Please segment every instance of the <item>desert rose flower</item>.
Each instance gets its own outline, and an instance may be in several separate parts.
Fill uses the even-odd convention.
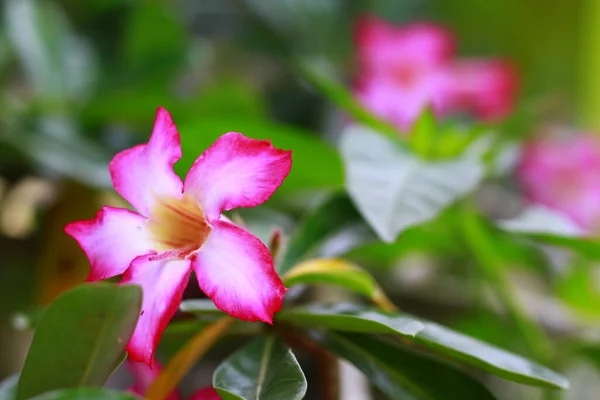
[[[105,206],[92,220],[75,222],[66,226],[65,231],[78,242],[89,258],[91,265],[88,281],[96,281],[123,274],[121,284],[139,284],[143,290],[142,310],[135,330],[127,348],[130,358],[150,364],[161,335],[179,305],[190,274],[194,270],[200,287],[219,309],[239,319],[271,323],[274,313],[280,309],[286,289],[274,269],[272,258],[268,250],[258,238],[221,216],[221,212],[239,207],[253,207],[265,202],[281,184],[291,169],[291,152],[275,148],[267,141],[250,139],[239,133],[230,132],[222,136],[196,160],[183,182],[173,171],[173,165],[181,156],[180,138],[168,112],[159,107],[152,134],[147,144],[139,145],[117,154],[110,163],[109,170],[115,190],[132,204],[138,212]]]
[[[134,380],[134,384],[130,389],[131,392],[140,395],[144,395],[147,390],[154,381],[158,377],[162,370],[162,366],[154,359],[151,361],[151,365],[148,364],[127,359],[126,366],[133,376]],[[207,387],[198,390],[185,400],[221,400],[221,397],[217,393],[213,387]],[[166,400],[180,400],[182,396],[176,391],[174,391],[167,396]]]
[[[530,201],[544,205],[567,216],[583,229],[599,232],[600,224],[600,140],[590,134],[584,133],[577,133],[553,130],[549,136],[540,137],[525,145],[517,171],[519,180],[525,194]]]
[[[454,113],[470,113],[483,120],[490,121],[505,117],[512,108],[517,84],[517,79],[512,67],[506,62],[498,60],[464,59],[457,60],[454,55],[455,46],[452,34],[444,28],[429,23],[415,23],[402,27],[397,27],[375,17],[364,17],[357,22],[356,39],[358,62],[358,76],[355,86],[355,94],[365,107],[403,130],[408,130],[426,106],[430,106],[436,115],[441,117]]]

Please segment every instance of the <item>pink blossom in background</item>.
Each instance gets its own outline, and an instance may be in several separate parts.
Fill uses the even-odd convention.
[[[123,274],[121,284],[139,284],[143,290],[142,310],[135,330],[127,348],[130,358],[150,364],[161,335],[180,304],[190,274],[194,270],[200,287],[219,309],[238,319],[271,323],[274,313],[280,310],[286,289],[275,271],[269,250],[258,238],[221,216],[221,212],[240,207],[253,207],[265,202],[281,184],[291,169],[291,152],[276,149],[267,141],[250,139],[239,133],[228,133],[222,136],[196,160],[183,182],[173,171],[173,164],[181,158],[180,137],[169,113],[159,107],[152,134],[147,144],[135,146],[116,155],[108,166],[115,189],[136,208],[138,212],[105,206],[94,219],[70,223],[64,230],[79,243],[89,258],[91,265],[88,281],[96,281]]]
[[[402,130],[408,130],[426,106],[430,106],[439,118],[454,113],[470,113],[485,121],[493,121],[505,117],[512,109],[517,87],[517,78],[513,67],[505,61],[480,59],[455,59],[455,44],[451,32],[442,27],[427,23],[413,23],[400,28],[375,17],[368,16],[360,19],[355,32],[358,58],[358,75],[355,86],[355,94],[363,105],[379,116],[389,121]]]
[[[126,364],[127,368],[133,376],[134,380],[134,384],[130,389],[131,392],[138,395],[144,395],[150,386],[158,377],[162,371],[162,367],[154,358],[151,362],[151,366],[145,363],[127,359]],[[213,387],[208,387],[197,390],[189,397],[185,400],[221,400],[221,397],[217,393]],[[167,396],[165,400],[180,400],[181,398],[180,394],[175,390]]]
[[[539,203],[564,214],[572,219],[576,224],[585,229],[598,231],[600,227],[600,140],[587,133],[572,133],[557,135],[558,132],[550,132],[549,136],[540,137],[527,144],[523,151],[517,171],[519,180],[525,194],[530,201]]]

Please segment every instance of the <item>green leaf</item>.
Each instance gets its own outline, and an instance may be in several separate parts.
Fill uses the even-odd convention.
[[[14,400],[16,396],[18,381],[19,383],[19,375],[15,374],[7,378],[0,383],[0,400]]]
[[[102,386],[118,362],[135,327],[141,306],[141,289],[137,286],[126,285],[121,286],[105,283],[84,284],[67,292],[52,303],[42,317],[35,334],[21,374],[18,390],[17,400],[23,400],[52,390],[87,386],[98,387]]]
[[[136,2],[127,22],[123,38],[123,53],[125,57],[126,68],[133,72],[164,72],[168,72],[182,62],[185,54],[185,32],[182,21],[178,19],[173,10],[163,3]]]
[[[104,148],[80,136],[78,128],[73,120],[61,117],[46,117],[39,120],[35,130],[29,131],[19,129],[14,131],[5,130],[0,132],[0,139],[8,143],[27,157],[41,169],[45,171],[51,171],[65,177],[73,179],[85,184],[103,188],[112,187],[107,167],[110,157]]]
[[[32,398],[29,400],[140,400],[140,398],[131,394],[127,393],[103,389],[87,388],[78,388],[76,389],[72,389],[53,391]]]
[[[4,15],[7,34],[20,59],[28,78],[39,96],[45,101],[81,100],[90,90],[96,79],[97,71],[95,56],[92,49],[88,43],[74,33],[66,17],[53,1],[47,0],[6,0],[4,4]]]
[[[318,327],[355,332],[394,333],[410,341],[426,347],[440,356],[462,361],[509,380],[536,386],[564,389],[568,388],[568,380],[559,374],[533,362],[476,339],[451,330],[440,325],[404,314],[385,313],[376,309],[352,304],[337,304],[328,306],[313,304],[281,311],[277,314],[277,318],[301,326]]]
[[[343,185],[343,175],[341,167],[341,161],[335,149],[311,134],[290,126],[282,125],[255,118],[243,118],[203,117],[177,123],[181,137],[181,142],[183,150],[183,157],[175,166],[175,171],[181,175],[185,175],[197,157],[217,139],[222,135],[234,130],[254,139],[271,139],[274,146],[287,150],[292,150],[292,170],[277,193],[283,191],[294,191],[310,189],[323,189],[338,188]]]
[[[286,274],[283,278],[286,287],[289,287],[300,284],[331,284],[343,287],[366,297],[371,298],[376,294],[378,287],[374,279],[369,273],[362,269],[345,261],[338,259],[314,259],[298,264]]]
[[[409,227],[423,223],[434,218],[445,208],[459,198],[475,188],[484,175],[484,169],[476,154],[481,150],[475,147],[460,158],[451,161],[435,162],[428,162],[417,157],[398,146],[393,142],[367,129],[355,126],[343,133],[341,148],[346,170],[346,182],[349,194],[363,215],[382,240],[392,243],[398,234]]]
[[[185,300],[181,302],[179,307],[180,311],[198,314],[202,314],[218,316],[222,316],[225,314],[215,306],[213,301],[209,299],[191,299],[189,300]]]
[[[494,400],[492,394],[479,382],[453,367],[447,364],[431,358],[406,349],[394,342],[363,334],[340,334],[327,332],[322,334],[310,335],[316,340],[340,357],[349,361],[365,374],[373,384],[392,399],[419,400],[461,400],[465,399]]]
[[[498,226],[507,231],[526,234],[545,234],[569,237],[580,237],[590,233],[579,227],[566,216],[560,213],[540,205],[535,205],[524,209],[517,217],[497,221]]]
[[[216,370],[213,377],[213,385],[223,400],[274,400],[279,399],[294,400],[303,398],[307,389],[307,384],[304,374],[293,353],[274,336],[259,337],[226,359]]]
[[[288,243],[281,262],[277,267],[278,273],[283,276],[302,259],[311,254],[319,244],[336,233],[356,224],[362,224],[362,218],[346,195],[344,194],[334,194],[307,215],[306,219],[302,222]],[[359,240],[364,241],[371,239],[369,234],[362,234]]]
[[[276,319],[299,325],[315,327],[322,326],[330,329],[357,332],[394,334],[406,337],[413,337],[424,328],[424,324],[418,319],[411,316],[394,314],[376,309],[344,303],[328,304],[312,304],[283,310],[276,314]]]
[[[409,138],[411,147],[416,154],[426,159],[430,156],[434,145],[434,140],[436,140],[436,134],[437,126],[435,116],[431,107],[426,107],[414,124],[409,134]]]

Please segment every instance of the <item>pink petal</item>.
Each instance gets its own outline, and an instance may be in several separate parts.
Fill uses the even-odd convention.
[[[217,308],[239,319],[251,321],[263,321],[271,324],[274,313],[280,311],[284,294],[287,290],[274,269],[271,256],[267,248],[259,239],[237,226],[225,221],[214,221],[212,231],[198,253],[196,258],[191,264],[196,273],[200,288],[213,300]]]
[[[180,138],[176,128],[168,112],[160,106],[157,111],[155,122],[151,137],[147,144],[136,146],[118,153],[110,163],[109,169],[115,189],[143,215],[148,216],[157,196],[179,197],[181,193],[182,184],[180,179],[173,171],[173,164],[181,158]]]
[[[65,227],[65,232],[76,240],[85,252],[91,264],[91,270],[87,281],[95,281],[108,278],[122,274],[127,269],[134,258],[141,255],[152,253],[151,242],[146,231],[145,218],[138,214],[129,210],[110,207],[104,207],[96,215],[95,219],[74,222],[69,224]]]
[[[448,93],[446,75],[431,71],[430,73],[419,76],[413,82],[398,82],[394,77],[382,76],[371,76],[363,78],[355,91],[358,100],[370,111],[393,124],[403,131],[410,129],[412,125],[419,117],[426,106],[431,107],[436,115],[441,116],[446,114],[451,104],[451,98]]]
[[[266,201],[281,184],[291,169],[291,151],[284,151],[273,147],[269,141],[250,139],[239,133],[231,132],[222,136],[197,159],[187,175],[184,184],[184,192],[189,195],[201,205],[209,221],[218,219],[221,211],[241,207],[253,207]]]
[[[209,387],[198,390],[191,396],[186,399],[188,400],[221,400],[221,398],[213,387]]]
[[[409,65],[421,70],[425,69],[436,68],[449,62],[454,51],[454,41],[451,33],[443,27],[427,23],[414,23],[400,27],[373,16],[367,16],[359,19],[356,25],[355,38],[358,50],[359,65],[361,74],[394,74],[397,68]]]
[[[518,78],[515,69],[510,63],[497,60],[462,60],[455,63],[449,70],[452,83],[451,93],[455,98],[456,108],[472,112],[483,120],[493,121],[506,117],[513,109],[518,86]]]
[[[141,286],[143,291],[142,309],[134,332],[128,344],[127,351],[132,359],[150,364],[153,358],[155,350],[161,336],[169,321],[175,313],[181,301],[191,270],[189,260],[174,261],[167,259],[162,259],[158,256],[142,256],[135,259],[121,280],[121,284],[137,284]]]
[[[544,136],[553,136],[533,140],[524,147],[517,170],[518,178],[525,194],[531,201],[545,205],[568,216],[582,228],[596,231],[600,231],[600,162],[600,141],[596,138],[589,134],[549,129]],[[568,136],[563,138],[557,137],[556,133]]]
[[[127,358],[126,363],[127,368],[133,376],[134,380],[134,385],[128,390],[131,392],[139,395],[143,395],[154,381],[160,374],[162,370],[162,366],[154,358],[150,365],[143,362],[134,361],[130,358]],[[173,391],[167,396],[167,400],[179,400],[180,398],[179,394],[175,391]]]

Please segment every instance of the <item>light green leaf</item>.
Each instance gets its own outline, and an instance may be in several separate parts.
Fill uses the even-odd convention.
[[[96,79],[97,71],[95,55],[89,44],[80,37],[75,34],[66,17],[52,0],[6,0],[4,4],[4,15],[7,34],[20,59],[30,81],[39,96],[47,101],[80,100],[87,95]]]
[[[588,235],[591,233],[579,227],[566,216],[548,208],[540,205],[533,205],[523,210],[517,217],[509,219],[499,220],[496,222],[502,229],[513,232],[528,234],[546,234],[570,237],[579,237]]]
[[[213,385],[223,400],[299,400],[303,398],[307,389],[307,384],[304,374],[293,353],[276,338],[271,336],[257,338],[249,344],[226,359],[216,370],[213,377]]]
[[[22,371],[18,389],[17,400],[23,400],[52,390],[81,387],[98,387],[102,386],[117,364],[135,327],[141,306],[141,289],[137,286],[121,286],[105,283],[84,284],[67,292],[52,303],[42,317],[35,334]]]
[[[355,126],[343,132],[341,148],[346,170],[346,182],[349,194],[367,221],[384,241],[393,242],[398,234],[409,227],[423,223],[434,218],[445,208],[457,199],[475,188],[484,175],[484,168],[477,156],[482,152],[476,147],[459,158],[451,161],[435,162],[427,162],[411,154],[391,141],[367,129]]]
[[[371,298],[376,294],[378,287],[373,277],[366,271],[341,259],[313,259],[298,264],[287,273],[283,278],[286,287],[289,287],[300,284],[331,284],[344,287],[366,297]]]
[[[14,400],[16,397],[17,387],[19,379],[19,375],[15,374],[7,378],[0,383],[0,400]]]

